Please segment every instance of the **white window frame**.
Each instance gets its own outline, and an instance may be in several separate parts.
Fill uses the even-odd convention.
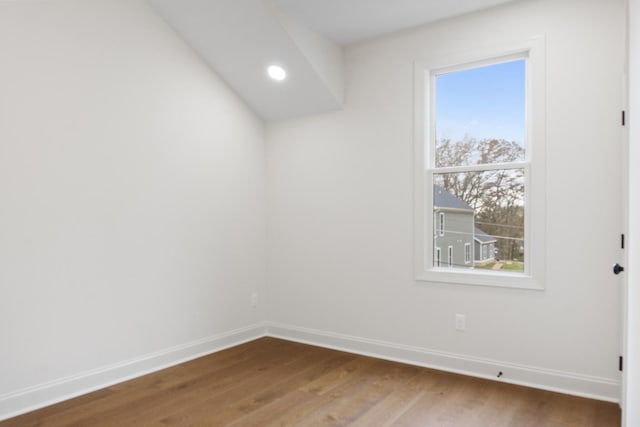
[[[544,36],[498,46],[479,48],[459,54],[416,61],[414,77],[415,96],[414,101],[414,192],[414,256],[415,278],[418,284],[428,282],[489,286],[542,290],[545,282],[545,53]],[[444,72],[457,71],[514,60],[526,57],[525,160],[516,164],[492,164],[477,166],[477,170],[506,169],[524,169],[525,177],[525,261],[524,272],[496,272],[478,269],[449,269],[433,265],[434,242],[433,182],[435,171],[435,130],[433,124],[435,120],[434,99],[431,95],[434,91],[435,76]],[[437,169],[437,173],[457,172],[456,167]]]
[[[436,266],[440,267],[441,265],[441,249],[440,247],[436,247]]]
[[[465,253],[465,264],[470,264],[471,262],[472,254],[471,247],[471,243],[465,243],[465,249],[464,247]]]
[[[439,212],[439,220],[438,224],[439,232],[439,236],[441,237],[445,236],[445,220],[446,220],[444,212]]]
[[[453,260],[454,254],[453,246],[449,244],[448,249],[448,267],[451,268],[454,266]]]

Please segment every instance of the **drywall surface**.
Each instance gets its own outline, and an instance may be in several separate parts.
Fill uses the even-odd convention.
[[[621,228],[620,121],[624,59],[624,1],[541,0],[518,3],[442,22],[347,48],[345,111],[270,123],[267,127],[268,227],[268,284],[270,296],[269,319],[285,335],[371,353],[377,347],[384,356],[411,359],[445,368],[494,378],[499,370],[505,372],[501,380],[519,382],[612,400],[619,400],[618,356],[620,352],[619,282],[610,272],[618,253]],[[413,278],[413,63],[417,60],[536,37],[543,36],[546,43],[546,212],[547,234],[545,291],[539,291],[416,282]],[[466,332],[455,331],[455,313],[466,314]]]
[[[291,39],[313,67],[315,71],[341,106],[344,99],[343,64],[343,54],[342,47],[322,35],[308,28],[299,21],[293,18],[288,15],[276,5],[274,1],[263,2],[282,28],[286,31]]]
[[[264,318],[262,303],[252,309],[249,298],[253,292],[264,293],[264,125],[142,0],[0,1],[0,230],[0,410],[20,410],[13,404],[2,408],[2,403],[38,390],[108,367],[196,344],[255,324]]]
[[[267,120],[330,111],[340,108],[343,94],[336,90],[340,87],[341,49],[318,35],[314,37],[309,31],[304,31],[299,27],[285,26],[272,14],[273,9],[266,0],[150,0],[151,4],[172,26],[262,118]],[[272,80],[266,72],[269,65],[283,66],[289,76],[285,83]]]

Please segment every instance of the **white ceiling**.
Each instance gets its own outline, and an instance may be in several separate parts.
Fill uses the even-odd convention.
[[[343,105],[343,90],[341,76],[343,46],[431,22],[519,0],[148,0],[155,9],[245,101],[264,120],[274,120],[314,113],[337,110]],[[275,63],[282,66],[288,71],[288,78],[282,82],[271,81],[266,74],[267,66]]]
[[[339,44],[346,45],[405,29],[491,7],[515,0],[275,0],[276,4],[286,13]]]

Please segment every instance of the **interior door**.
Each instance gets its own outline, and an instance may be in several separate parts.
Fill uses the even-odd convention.
[[[628,76],[625,71],[623,78],[623,111],[621,119],[623,125],[621,128],[622,155],[621,164],[622,181],[621,185],[622,197],[622,224],[623,226],[620,245],[620,251],[618,259],[613,267],[613,274],[619,275],[620,299],[620,338],[620,352],[621,358],[620,362],[621,376],[621,408],[625,409],[625,387],[626,383],[624,373],[627,348],[628,308],[628,266],[629,227],[630,211],[630,200],[629,196],[630,188],[629,161],[629,133],[628,100],[629,96],[628,81]]]
[[[624,308],[625,314],[623,326],[623,339],[625,362],[623,374],[623,390],[622,394],[623,426],[629,427],[640,426],[640,367],[638,362],[640,358],[640,167],[640,94],[640,0],[628,0],[628,119],[627,123],[628,133],[628,168],[627,173],[628,217],[628,233],[627,268],[624,277]]]

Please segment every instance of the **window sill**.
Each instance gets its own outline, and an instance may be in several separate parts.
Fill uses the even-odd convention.
[[[485,271],[472,270],[466,271],[459,269],[453,271],[449,268],[443,267],[435,268],[429,270],[417,272],[415,278],[418,286],[423,282],[449,284],[496,287],[535,290],[545,290],[541,280],[537,279],[530,275],[522,273],[512,273],[508,272],[496,273]]]

